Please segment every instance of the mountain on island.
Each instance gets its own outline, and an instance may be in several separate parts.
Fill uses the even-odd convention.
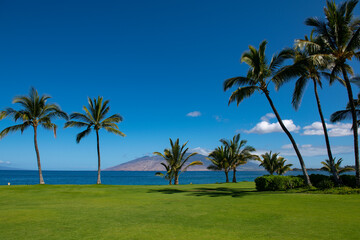
[[[164,171],[164,167],[159,163],[164,162],[162,157],[156,155],[152,156],[146,156],[142,157],[105,169],[105,171]],[[193,161],[201,161],[205,165],[200,165],[189,167],[187,171],[210,171],[206,168],[212,163],[208,159],[207,161],[206,156],[198,154],[189,159],[189,163]],[[238,167],[238,171],[263,171],[265,168],[259,167],[259,163],[254,161],[250,161],[246,164]]]

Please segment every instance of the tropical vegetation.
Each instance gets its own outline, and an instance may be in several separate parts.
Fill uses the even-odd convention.
[[[228,174],[231,169],[230,160],[230,153],[229,155],[230,149],[226,146],[220,146],[216,148],[215,149],[215,150],[211,152],[207,158],[207,159],[211,161],[212,164],[211,164],[206,168],[210,170],[219,171],[224,170],[225,176],[225,182],[227,183],[229,182],[229,178]]]
[[[58,118],[68,119],[68,115],[64,112],[61,109],[57,104],[47,102],[51,97],[48,95],[44,95],[40,96],[35,88],[31,88],[28,96],[15,96],[12,102],[21,106],[20,110],[16,110],[12,108],[8,108],[2,111],[1,112],[1,119],[8,117],[12,119],[16,122],[20,121],[21,123],[8,127],[4,129],[0,132],[0,138],[3,138],[10,133],[20,131],[22,134],[28,127],[32,127],[34,132],[34,145],[36,154],[38,170],[39,174],[39,184],[45,184],[43,177],[40,158],[40,154],[37,140],[38,132],[38,128],[42,127],[48,130],[52,130],[55,138],[56,136],[57,125],[52,122],[53,119]]]
[[[333,163],[328,160],[323,161],[320,163],[324,166],[320,169],[322,170],[331,173],[332,171],[332,167],[335,168],[338,175],[342,174],[346,172],[354,171],[355,169],[351,167],[345,167],[341,168],[340,166],[343,160],[344,159],[340,158],[336,161],[336,158],[334,158],[334,165],[332,166]]]
[[[164,149],[164,153],[154,152],[154,154],[162,157],[166,162],[161,164],[164,166],[167,172],[166,175],[170,185],[173,178],[174,180],[174,185],[179,185],[179,177],[181,173],[186,171],[189,167],[197,165],[203,165],[202,161],[194,161],[190,163],[186,166],[185,165],[191,157],[197,154],[196,152],[187,154],[189,148],[185,148],[188,142],[186,142],[181,146],[178,138],[174,143],[170,137],[170,148]]]
[[[276,173],[279,175],[282,175],[291,169],[292,164],[286,164],[285,165],[286,161],[283,157],[279,156],[278,157],[279,153],[272,153],[271,151],[264,154],[262,154],[260,159],[258,160],[261,162],[259,166],[260,166],[264,167],[266,171],[268,171],[270,175],[274,175],[272,174]]]
[[[76,139],[77,144],[86,136],[90,134],[93,129],[96,133],[97,145],[98,165],[97,180],[97,184],[101,184],[101,159],[100,154],[99,131],[100,129],[104,129],[108,132],[121,136],[125,137],[125,134],[119,130],[118,124],[124,119],[118,114],[114,114],[106,118],[107,113],[110,111],[109,100],[103,100],[103,97],[98,96],[97,100],[95,97],[94,99],[88,98],[88,107],[84,106],[82,110],[86,113],[81,113],[75,112],[70,115],[71,120],[65,123],[65,128],[71,127],[82,128],[86,128],[85,130],[77,134]]]
[[[308,176],[304,161],[296,143],[292,135],[283,122],[270,96],[270,90],[267,88],[272,81],[277,89],[286,79],[297,76],[301,73],[290,68],[281,68],[281,66],[284,61],[293,57],[294,51],[290,49],[284,49],[279,53],[274,55],[268,64],[265,53],[267,41],[264,41],[260,43],[258,50],[254,46],[249,46],[249,51],[244,52],[241,57],[241,62],[244,62],[250,66],[246,76],[235,77],[225,80],[223,86],[225,91],[235,86],[239,86],[231,95],[229,99],[229,104],[234,101],[236,101],[238,105],[246,98],[251,96],[256,92],[262,92],[266,97],[282,129],[286,134],[291,142],[294,149],[299,160],[307,185],[312,186]]]

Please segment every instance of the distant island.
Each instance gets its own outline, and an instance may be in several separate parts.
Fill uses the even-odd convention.
[[[115,166],[103,170],[106,171],[164,171],[164,167],[159,163],[163,162],[163,158],[156,156],[144,156]],[[212,163],[206,159],[206,156],[198,154],[190,158],[193,161],[201,161],[205,165],[200,165],[191,167],[188,171],[211,171],[206,168]],[[238,171],[265,171],[263,167],[259,167],[259,163],[250,160],[247,164],[242,165],[238,167]]]

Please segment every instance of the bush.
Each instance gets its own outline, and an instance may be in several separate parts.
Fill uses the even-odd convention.
[[[327,176],[322,174],[313,174],[309,175],[311,183],[312,183],[312,185],[318,188],[319,188],[319,184],[324,181],[333,181],[333,180],[331,176]]]
[[[328,179],[325,179],[323,180],[319,182],[318,182],[316,187],[323,190],[325,189],[329,189],[334,187],[334,182],[332,180]]]
[[[340,175],[340,178],[343,184],[343,185],[354,188],[356,187],[356,182],[355,175]]]
[[[302,177],[290,176],[281,176],[267,175],[265,176],[258,177],[255,179],[256,189],[259,191],[275,191],[291,189],[302,187],[304,186],[304,180]]]

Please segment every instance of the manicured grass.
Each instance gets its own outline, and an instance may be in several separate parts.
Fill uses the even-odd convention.
[[[90,185],[0,186],[0,240],[14,239],[161,239],[227,239],[360,239],[360,194],[347,195],[270,192],[255,192],[254,183],[239,183],[237,184],[187,185],[173,186],[128,186]]]

